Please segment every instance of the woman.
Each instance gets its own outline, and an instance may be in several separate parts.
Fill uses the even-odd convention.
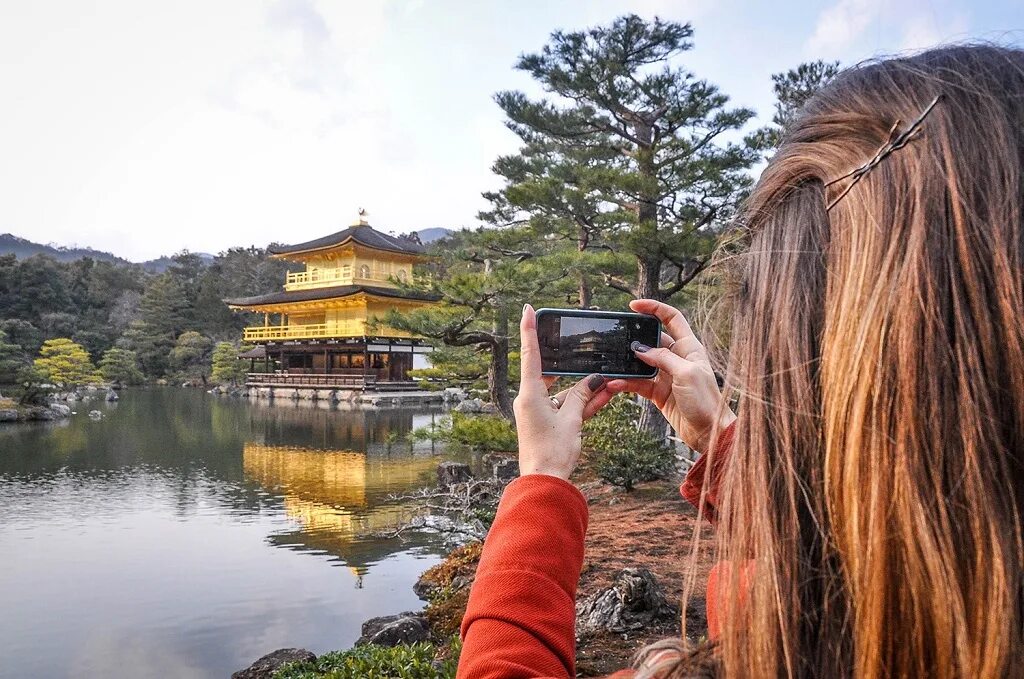
[[[806,105],[758,183],[744,210],[745,254],[738,256],[726,397],[718,394],[706,354],[678,312],[646,299],[632,303],[634,310],[658,314],[666,325],[665,347],[637,354],[662,372],[652,383],[587,378],[567,392],[556,410],[541,379],[532,309],[523,310],[523,385],[516,401],[522,477],[508,487],[484,551],[463,629],[462,677],[573,676],[573,604],[588,514],[582,497],[566,480],[578,461],[581,423],[617,392],[632,391],[653,399],[685,441],[707,454],[683,487],[715,517],[719,563],[707,597],[714,645],[688,649],[678,642],[656,644],[635,676],[996,677],[1024,675],[1024,533],[1021,510],[1024,462],[1024,51],[986,46],[961,46],[861,66],[840,76]],[[740,417],[735,422],[724,404],[735,399]]]

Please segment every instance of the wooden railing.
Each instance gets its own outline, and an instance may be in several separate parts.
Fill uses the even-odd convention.
[[[287,290],[298,290],[339,285],[368,284],[382,285],[393,288],[394,284],[387,273],[379,271],[371,271],[365,276],[350,267],[339,267],[341,268],[318,269],[292,273],[287,274],[285,288]]]
[[[348,320],[330,323],[276,326],[255,326],[245,328],[243,335],[244,341],[259,341],[326,338],[333,337],[360,337],[365,335],[365,322],[358,320]]]
[[[372,269],[368,272],[347,265],[340,267],[308,270],[300,272],[288,273],[286,277],[285,289],[289,291],[343,285],[351,285],[368,284],[386,287],[396,287],[391,273],[377,269]],[[415,276],[415,281],[422,283],[429,283],[431,277],[428,273],[420,276]],[[402,277],[396,273],[394,278],[402,283]]]
[[[377,383],[377,375],[370,374],[298,374],[279,372],[273,373],[248,373],[246,383],[250,386],[283,386],[306,387],[361,387]]]

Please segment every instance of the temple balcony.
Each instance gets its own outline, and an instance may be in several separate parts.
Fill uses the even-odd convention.
[[[354,268],[349,264],[334,268],[320,268],[287,274],[285,286],[286,291],[311,289],[344,285],[372,285],[380,287],[396,287],[393,280],[404,281],[409,276],[403,268],[394,273],[366,266]],[[415,279],[420,281],[420,276]]]
[[[275,326],[269,325],[248,327],[244,329],[243,338],[245,342],[257,342],[311,339],[323,339],[353,337],[362,337],[370,335],[404,338],[412,338],[412,333],[384,326],[373,327],[368,333],[366,320],[355,319],[316,324],[292,324]]]

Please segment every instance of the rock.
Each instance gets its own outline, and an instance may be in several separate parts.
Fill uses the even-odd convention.
[[[454,412],[465,414],[481,413],[485,403],[480,399],[476,398],[467,398],[459,403],[453,408]]]
[[[443,389],[442,396],[443,401],[449,403],[463,401],[468,395],[464,389],[457,387],[448,387]]]
[[[95,385],[90,384],[85,386],[85,390],[88,392],[95,392],[99,390],[99,389],[100,388]]]
[[[11,408],[4,408],[0,410],[0,422],[16,422],[19,418],[19,414],[18,410]]]
[[[493,465],[493,476],[497,481],[506,482],[513,480],[520,475],[520,470],[518,461],[510,458],[496,460]]]
[[[70,416],[72,411],[70,406],[62,403],[52,403],[47,407],[56,415],[62,417],[66,417]]]
[[[73,391],[66,394],[67,395],[63,395],[62,399],[68,402],[74,402],[79,400],[79,395]]]
[[[616,575],[612,586],[577,603],[576,635],[581,636],[603,631],[619,633],[643,628],[656,621],[674,619],[678,612],[676,607],[669,603],[653,575],[645,568],[625,568]]]
[[[92,410],[88,413],[88,417],[93,420],[101,420],[104,416],[103,412],[99,410]]]
[[[108,402],[115,402],[119,400],[119,395],[112,389],[108,389],[105,395],[105,400]]]
[[[464,483],[468,481],[473,477],[470,468],[467,464],[448,461],[440,464],[437,468],[437,480],[439,486],[446,487],[459,483]]]
[[[42,421],[51,421],[58,418],[56,413],[47,407],[38,406],[34,406],[27,412],[27,419]]]
[[[284,648],[272,652],[260,658],[247,668],[233,673],[230,679],[271,679],[275,672],[286,664],[294,662],[311,661],[316,660],[316,655],[306,649]]]
[[[383,646],[395,646],[401,644],[410,644],[427,640],[429,635],[429,624],[424,617],[411,612],[407,612],[396,615],[373,618],[363,623],[362,628],[362,635],[354,644],[358,646],[368,644]]]
[[[483,402],[480,407],[480,413],[491,414],[497,414],[498,410],[496,405],[490,402]]]

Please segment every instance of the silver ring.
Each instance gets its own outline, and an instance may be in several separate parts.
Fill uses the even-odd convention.
[[[666,348],[666,349],[671,350],[673,346],[677,343],[678,340],[673,340]]]
[[[554,395],[549,397],[550,401],[554,405],[556,409],[560,409],[561,404],[556,395]]]

